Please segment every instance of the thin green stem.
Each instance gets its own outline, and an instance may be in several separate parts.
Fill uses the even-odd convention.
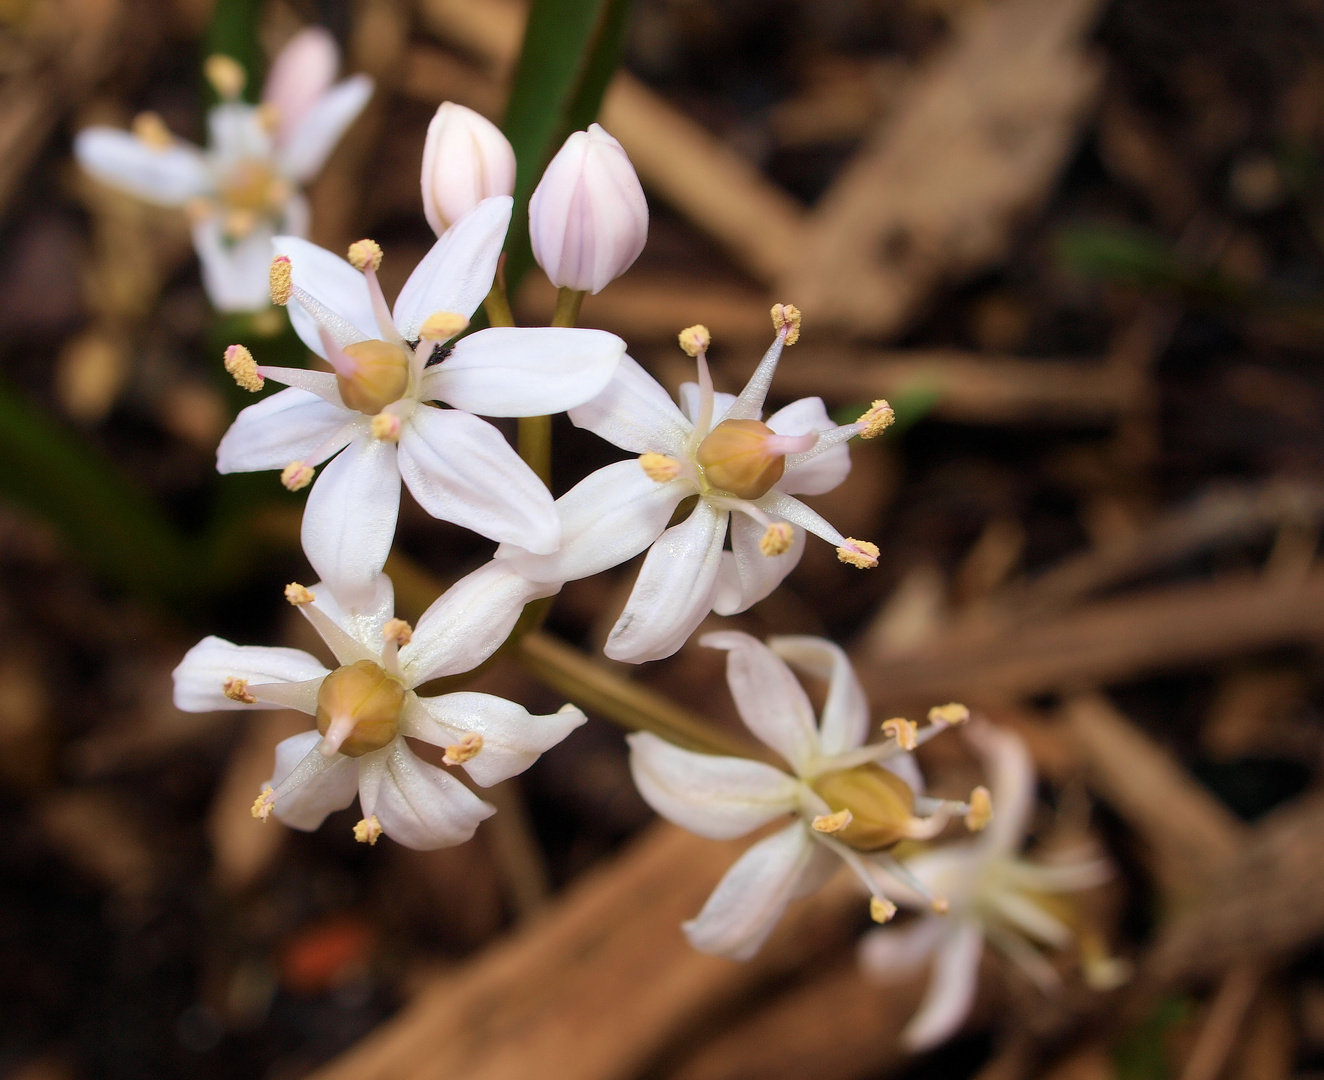
[[[518,424],[517,448],[520,456],[549,489],[551,485],[552,429],[551,416],[520,417]]]
[[[505,288],[504,276],[499,272],[484,302],[484,307],[487,314],[489,325],[495,327],[511,327],[515,325],[512,309]]]
[[[557,302],[550,326],[557,327],[573,327],[577,325],[580,309],[585,295],[584,291],[561,287],[558,291]]]

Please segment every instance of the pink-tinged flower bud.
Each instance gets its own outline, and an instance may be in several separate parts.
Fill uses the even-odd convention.
[[[284,141],[332,85],[339,68],[339,49],[333,37],[325,28],[314,26],[303,29],[294,35],[274,59],[263,90],[263,103],[271,107],[274,114],[277,142]]]
[[[550,163],[530,201],[530,229],[533,252],[540,266],[556,286],[595,294],[630,267],[641,252],[647,239],[648,213],[646,200],[633,166],[621,145],[598,124],[591,124],[587,131],[573,133]]]
[[[429,124],[423,156],[421,184],[425,216],[438,235],[488,197],[512,195],[515,186],[516,162],[513,148],[497,127],[479,113],[453,102],[443,102]]]

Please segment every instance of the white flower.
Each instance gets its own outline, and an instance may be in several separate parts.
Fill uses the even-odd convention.
[[[844,652],[830,641],[811,637],[772,637],[767,647],[743,632],[706,634],[701,644],[728,651],[727,680],[741,717],[751,732],[789,764],[790,773],[759,761],[689,752],[648,733],[629,735],[632,774],[643,797],[662,816],[698,835],[720,840],[744,835],[786,814],[796,815],[793,823],[754,844],[727,872],[695,919],[683,925],[691,944],[700,951],[744,959],[755,955],[791,900],[817,889],[843,859],[872,892],[871,913],[882,922],[896,911],[886,893],[904,888],[897,876],[922,889],[885,850],[905,837],[933,837],[953,814],[971,814],[971,805],[923,797],[920,773],[907,752],[967,714],[957,705],[933,711],[923,731],[904,720],[887,721],[885,742],[865,745],[870,721],[866,698]],[[828,696],[818,725],[809,699],[786,663],[828,683]]]
[[[860,959],[865,972],[885,983],[932,961],[933,973],[925,999],[903,1034],[903,1042],[914,1051],[929,1048],[951,1036],[966,1018],[973,1002],[985,938],[1004,953],[1047,992],[1059,986],[1058,974],[1036,946],[1065,949],[1078,942],[1087,961],[1086,976],[1096,986],[1114,985],[1126,977],[1125,966],[1103,954],[1100,939],[1081,934],[1063,917],[1065,906],[1048,895],[1080,890],[1100,885],[1110,874],[1105,861],[1081,856],[1051,864],[1036,864],[1017,858],[1035,800],[1035,775],[1027,750],[1018,736],[982,722],[968,726],[965,733],[984,760],[997,812],[986,832],[976,840],[947,845],[905,860],[906,869],[929,889],[947,897],[951,911],[945,916],[926,915],[910,925],[874,930],[861,942]],[[916,905],[918,898],[903,892],[897,898]]]
[[[638,662],[666,657],[678,650],[711,609],[724,616],[742,611],[771,593],[801,559],[805,529],[836,545],[840,559],[861,567],[877,565],[876,546],[847,538],[793,495],[824,493],[842,483],[850,469],[847,439],[878,434],[893,417],[889,406],[880,400],[857,423],[834,427],[820,398],[801,398],[761,422],[763,405],[783,346],[797,340],[800,312],[778,304],[773,310],[778,336],[739,397],[714,393],[706,362],[707,330],[695,326],[681,334],[682,346],[697,359],[699,382],[681,386],[682,412],[656,381],[627,356],[603,394],[569,413],[574,423],[641,457],[612,464],[591,474],[557,501],[563,544],[555,554],[542,558],[506,544],[496,553],[533,580],[561,583],[599,573],[651,547],[623,613],[611,633],[604,652],[613,659]],[[700,498],[684,522],[667,528],[680,501],[697,494]],[[730,518],[732,550],[722,551]]]
[[[547,167],[529,202],[530,236],[534,257],[554,285],[595,294],[630,268],[643,249],[647,238],[648,216],[647,203],[635,171],[620,143],[594,122],[585,130],[571,135]]]
[[[293,491],[311,482],[314,467],[341,451],[318,478],[307,500],[302,527],[303,550],[319,575],[349,604],[369,596],[394,536],[401,479],[428,514],[539,552],[555,551],[561,538],[557,516],[548,490],[493,426],[474,415],[523,416],[558,412],[593,397],[608,382],[625,350],[620,338],[602,331],[561,328],[490,328],[445,347],[445,342],[463,329],[491,286],[511,210],[510,197],[489,198],[445,233],[413,272],[390,312],[375,276],[382,252],[372,241],[359,241],[350,250],[356,266],[298,237],[277,237],[272,294],[289,303],[290,320],[304,342],[333,366],[335,373],[256,366],[243,347],[230,347],[226,363],[243,385],[256,390],[268,376],[291,387],[242,411],[218,447],[219,472],[283,469],[282,480]],[[431,400],[446,402],[448,410],[421,404]]]
[[[320,27],[299,32],[275,60],[259,107],[237,100],[246,79],[242,68],[227,57],[213,56],[207,71],[223,100],[208,115],[209,145],[205,152],[173,136],[155,114],[141,114],[132,133],[106,127],[92,127],[79,132],[73,147],[80,164],[97,179],[154,204],[188,208],[193,221],[193,240],[202,265],[203,282],[215,307],[223,311],[250,311],[268,306],[267,273],[273,236],[279,231],[301,235],[308,229],[308,206],[299,188],[317,174],[336,143],[365,106],[373,91],[372,79],[359,74],[332,86],[339,63],[338,50],[330,34]]]
[[[275,773],[253,808],[261,819],[271,812],[291,827],[313,831],[331,812],[347,807],[358,792],[363,817],[355,831],[359,839],[373,843],[381,832],[411,848],[430,849],[464,842],[493,810],[452,775],[417,758],[405,736],[446,748],[446,764],[459,764],[484,788],[521,772],[586,719],[573,705],[549,716],[532,716],[520,705],[487,694],[460,692],[430,698],[418,696],[413,688],[426,681],[472,670],[502,645],[525,603],[539,594],[524,580],[491,562],[457,583],[432,605],[413,629],[393,616],[393,590],[385,574],[377,579],[372,603],[355,614],[343,609],[328,590],[291,585],[285,593],[316,628],[340,665],[331,672],[314,657],[297,649],[238,646],[210,636],[191,649],[174,672],[176,706],[194,712],[227,709],[295,709],[317,717],[317,729],[285,740],[278,746]]]
[[[453,102],[443,102],[429,124],[423,156],[421,184],[425,216],[438,236],[487,197],[513,194],[516,176],[516,161],[513,148],[496,126],[477,112]]]

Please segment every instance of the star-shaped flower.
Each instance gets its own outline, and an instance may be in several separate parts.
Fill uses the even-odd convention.
[[[319,575],[351,606],[369,595],[390,549],[398,513],[401,478],[426,512],[501,541],[546,554],[560,543],[560,525],[549,492],[496,428],[474,415],[523,416],[555,413],[588,400],[604,388],[624,353],[624,341],[604,331],[562,328],[488,328],[449,345],[490,290],[513,204],[505,195],[486,200],[446,231],[417,267],[389,310],[376,277],[382,250],[369,240],[351,246],[352,264],[298,237],[277,237],[272,268],[273,296],[288,303],[292,324],[304,342],[330,364],[335,372],[257,366],[242,345],[227,350],[226,364],[241,384],[257,390],[268,377],[291,387],[243,410],[218,446],[219,472],[281,469],[284,484],[294,491],[312,482],[315,466],[340,453],[323,471],[308,496],[302,527],[303,550]],[[445,409],[423,404],[434,399],[452,407]]]
[[[610,465],[590,475],[558,500],[563,545],[546,558],[510,543],[496,553],[533,580],[562,583],[593,575],[623,562],[651,546],[633,590],[604,650],[612,659],[639,662],[670,656],[684,643],[710,610],[726,616],[742,611],[768,595],[800,561],[806,529],[835,545],[842,560],[863,569],[877,564],[877,547],[845,536],[793,495],[827,493],[842,482],[851,468],[846,440],[878,435],[893,419],[890,407],[880,400],[854,424],[834,427],[820,398],[801,398],[762,421],[763,406],[783,347],[799,337],[800,312],[779,304],[772,310],[777,337],[739,397],[714,392],[706,361],[708,332],[697,325],[681,334],[681,344],[697,361],[699,383],[681,386],[681,407],[634,361],[626,356],[603,393],[568,413],[575,424],[640,457]],[[685,521],[667,528],[681,500],[698,495]],[[731,551],[722,551],[730,519]]]
[[[936,836],[952,815],[963,814],[972,827],[983,827],[989,812],[987,792],[977,788],[969,804],[925,797],[911,749],[968,715],[959,705],[932,710],[930,724],[921,730],[906,720],[888,720],[885,741],[868,745],[869,715],[867,700],[844,652],[830,641],[811,637],[776,637],[764,645],[743,632],[706,634],[701,644],[728,651],[727,679],[741,718],[753,734],[789,764],[789,772],[760,761],[690,752],[646,732],[629,736],[632,774],[643,797],[662,816],[698,835],[716,839],[736,838],[789,813],[793,823],[752,845],[722,879],[697,917],[683,926],[692,945],[701,951],[745,960],[757,952],[792,899],[815,890],[844,860],[872,893],[871,914],[880,922],[897,911],[887,894],[907,887],[923,889],[885,850],[903,839]],[[820,722],[787,663],[830,684]],[[930,895],[930,902],[941,909],[941,898]]]
[[[188,208],[193,221],[193,241],[202,264],[203,282],[215,307],[223,311],[250,311],[268,306],[267,273],[273,236],[279,231],[301,235],[308,229],[308,204],[299,189],[319,172],[327,157],[373,93],[373,80],[360,74],[333,85],[340,54],[332,36],[323,28],[309,28],[295,35],[273,63],[260,106],[239,101],[246,77],[242,68],[229,57],[213,56],[206,70],[223,101],[208,113],[209,145],[205,151],[173,136],[155,113],[144,113],[135,120],[132,133],[106,127],[91,127],[77,134],[74,150],[81,165],[98,179],[156,205]]]
[[[951,910],[944,917],[926,914],[913,924],[874,930],[861,942],[860,959],[865,972],[885,983],[931,962],[934,970],[925,999],[903,1033],[903,1042],[914,1051],[932,1047],[953,1035],[969,1013],[977,985],[979,966],[985,940],[997,947],[1045,991],[1057,989],[1061,980],[1039,948],[1067,949],[1079,945],[1087,981],[1101,989],[1126,979],[1127,965],[1107,956],[1099,936],[1084,928],[1058,894],[1096,887],[1111,875],[1105,861],[1082,854],[1054,863],[1033,863],[1017,857],[1035,801],[1036,776],[1025,745],[1015,734],[984,723],[968,725],[965,734],[984,760],[998,812],[988,830],[976,840],[946,845],[905,859],[905,868],[927,888],[948,898]],[[923,898],[905,890],[896,899],[920,907]]]
[[[228,709],[296,709],[316,717],[317,729],[283,741],[277,749],[275,774],[254,805],[254,815],[264,819],[271,813],[292,827],[311,831],[358,795],[363,814],[354,834],[371,843],[383,832],[408,848],[429,849],[463,843],[494,810],[454,777],[414,755],[406,736],[446,748],[445,764],[462,766],[477,784],[487,787],[524,770],[586,719],[569,704],[551,716],[533,716],[518,704],[488,694],[463,692],[420,698],[414,688],[429,680],[471,671],[491,655],[507,637],[525,603],[540,593],[521,577],[491,563],[455,584],[426,611],[414,629],[393,616],[393,589],[385,574],[376,578],[373,602],[355,614],[341,607],[328,589],[290,585],[285,594],[318,631],[340,665],[329,671],[315,657],[296,649],[241,646],[210,636],[191,649],[174,672],[176,706],[194,712]]]

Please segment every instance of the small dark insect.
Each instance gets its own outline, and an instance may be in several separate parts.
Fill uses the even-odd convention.
[[[452,352],[454,348],[454,344],[443,346],[439,343],[434,346],[432,352],[425,364],[425,369],[440,363],[448,357]]]

